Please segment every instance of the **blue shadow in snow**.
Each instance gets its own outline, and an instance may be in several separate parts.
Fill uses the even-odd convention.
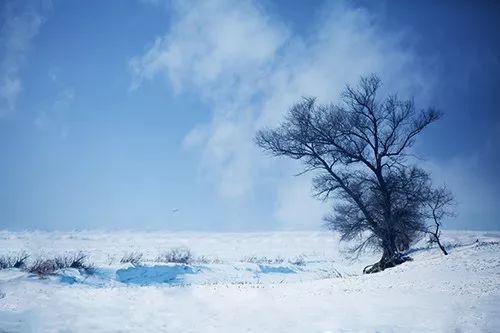
[[[77,281],[75,277],[64,275],[63,274],[60,278],[60,282],[66,284],[73,284]]]
[[[263,265],[259,265],[259,270],[260,268],[261,273],[267,274],[268,273],[283,273],[285,274],[296,273],[295,271],[288,267],[284,266],[275,266]]]
[[[200,271],[200,269],[195,270],[191,267],[186,265],[156,265],[154,266],[144,266],[132,267],[124,269],[120,269],[116,271],[117,280],[123,283],[131,284],[146,285],[159,283],[178,284],[182,284],[182,277],[186,274],[194,274]]]

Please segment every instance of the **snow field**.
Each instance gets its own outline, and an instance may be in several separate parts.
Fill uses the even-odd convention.
[[[377,260],[379,255],[366,255],[355,261],[346,259],[335,235],[318,232],[289,232],[241,234],[97,232],[86,231],[68,233],[28,232],[22,233],[0,232],[0,255],[20,251],[47,257],[78,251],[86,252],[98,269],[95,275],[87,276],[74,269],[68,269],[44,280],[17,269],[0,270],[0,332],[155,332],[500,332],[500,232],[445,232],[445,242],[450,250],[450,256],[444,256],[435,248],[428,248],[423,242],[415,247],[412,255],[415,260],[374,275],[360,275],[362,267]],[[195,259],[191,264],[159,263],[154,261],[160,252],[180,246],[187,247],[192,251]],[[120,263],[120,258],[131,251],[139,251],[144,254],[144,262],[136,266],[129,263]],[[305,260],[299,265],[289,263],[300,256]],[[201,256],[218,259],[212,262],[205,260],[195,261]]]

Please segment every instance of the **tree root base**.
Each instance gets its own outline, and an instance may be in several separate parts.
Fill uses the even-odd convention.
[[[378,262],[374,264],[366,266],[363,270],[363,274],[368,274],[380,272],[388,268],[394,267],[403,263],[407,261],[413,261],[413,259],[408,256],[396,255],[390,258],[383,258]]]

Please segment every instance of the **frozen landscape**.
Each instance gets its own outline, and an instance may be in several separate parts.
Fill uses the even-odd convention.
[[[0,333],[146,332],[193,333],[500,333],[500,117],[498,97],[500,88],[500,1],[214,0],[146,0],[118,1],[0,0]]]
[[[81,252],[87,255],[85,262],[94,264],[95,271],[88,274],[82,269],[64,268],[43,278],[20,269],[12,268],[0,270],[0,332],[320,332],[500,332],[500,232],[446,231],[442,237],[451,255],[444,257],[437,247],[427,245],[424,239],[410,250],[413,261],[375,274],[361,275],[363,267],[379,259],[379,254],[367,254],[357,259],[348,256],[335,234],[319,232],[231,233],[95,232],[5,232],[0,232],[0,255],[7,257],[25,252],[30,255],[27,265],[38,258],[49,259]],[[163,259],[171,249],[191,250],[187,263],[168,263]],[[136,263],[121,263],[123,257],[137,256]]]

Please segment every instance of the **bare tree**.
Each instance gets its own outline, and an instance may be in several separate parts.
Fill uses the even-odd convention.
[[[366,273],[376,272],[409,260],[402,254],[425,228],[425,213],[423,209],[429,184],[429,176],[425,171],[409,163],[410,150],[417,136],[430,124],[440,118],[440,113],[432,108],[418,111],[415,107],[413,100],[400,100],[395,94],[380,101],[376,96],[382,82],[376,75],[362,78],[356,87],[347,86],[342,94],[341,104],[317,104],[315,98],[307,98],[291,107],[283,123],[278,128],[260,130],[256,136],[256,142],[261,148],[275,156],[284,156],[302,161],[305,165],[303,173],[314,172],[313,185],[316,196],[324,200],[334,196],[340,203],[335,206],[333,213],[325,218],[327,226],[340,232],[342,240],[359,241],[352,251],[360,251],[368,247],[380,249],[383,254],[379,262],[365,269]]]
[[[444,186],[435,189],[429,188],[428,198],[425,202],[428,209],[427,218],[432,219],[433,225],[428,226],[424,231],[430,235],[432,241],[436,242],[444,255],[448,255],[448,253],[440,240],[442,220],[446,217],[456,216],[452,209],[455,204],[454,198],[451,192]]]

